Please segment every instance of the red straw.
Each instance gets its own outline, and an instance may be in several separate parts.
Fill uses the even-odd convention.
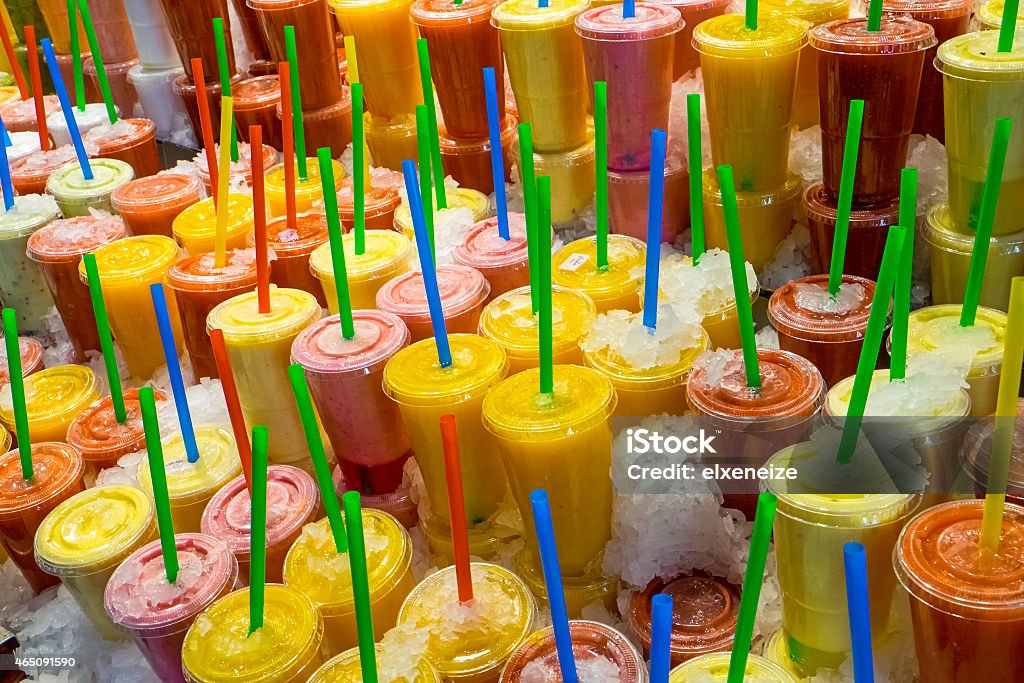
[[[22,100],[27,100],[29,97],[28,88],[22,71],[15,55],[14,51],[7,28],[6,22],[0,22],[0,39],[2,39],[4,49],[13,73]]]
[[[473,600],[473,592],[470,567],[470,557],[466,524],[460,459],[455,415],[450,414],[440,416],[440,423],[444,453],[454,557],[460,603],[465,603]]]
[[[279,67],[279,77],[281,92],[283,152],[283,158],[285,177],[286,222],[289,230],[296,230],[296,212],[295,193],[296,177],[293,120],[290,72],[290,66],[288,62],[280,62]]]
[[[251,496],[252,486],[252,453],[248,434],[238,397],[233,373],[225,344],[222,329],[214,328],[209,332],[216,365],[219,374],[231,424],[239,453],[244,477]]]
[[[46,113],[42,88],[40,70],[36,48],[36,39],[34,26],[24,26],[26,45],[28,49],[28,62],[36,113],[38,134],[40,139],[40,149],[47,152],[50,148],[48,131],[46,119]]]
[[[263,153],[262,146],[262,130],[259,125],[249,126],[250,145],[253,187],[254,220],[257,278],[258,309],[260,314],[269,314],[271,310],[269,285],[270,283],[266,225],[266,213],[264,179],[262,164]]]
[[[209,103],[207,97],[202,62],[201,58],[195,58],[191,60],[193,72],[193,79],[196,86],[197,105],[199,110],[203,143],[206,155],[214,203],[216,204],[218,181],[217,163]]]

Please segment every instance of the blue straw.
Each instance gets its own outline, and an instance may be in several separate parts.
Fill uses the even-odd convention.
[[[402,163],[410,210],[414,226],[414,232],[422,274],[437,350],[440,367],[450,367],[453,363],[437,281],[436,272],[420,194],[415,162],[411,160],[406,160]]]
[[[499,235],[506,240],[510,240],[504,174],[503,152],[501,143],[500,124],[498,113],[498,98],[495,73],[494,67],[484,67],[483,72],[485,83],[485,95],[491,153],[491,162],[497,214]]]
[[[623,18],[633,18],[636,16],[635,7],[635,0],[624,0],[623,5]]]
[[[5,125],[2,124],[2,121],[0,121],[0,126],[2,126],[2,132],[4,144],[5,147],[9,147],[13,146],[13,142],[7,129]]]
[[[667,138],[664,130],[656,129],[652,131],[647,238],[647,244],[643,323],[651,331],[656,330],[659,292],[661,229],[663,210]]]
[[[188,462],[193,463],[198,462],[199,454],[192,421],[186,398],[185,388],[163,287],[160,282],[150,286],[151,296],[166,360],[180,428]]]
[[[541,8],[545,8],[549,7],[549,0],[539,0],[538,3],[538,7]]]
[[[65,120],[70,135],[80,164],[84,180],[93,180],[93,173],[72,108],[64,82],[55,55],[51,40],[47,38],[41,41],[45,59]]]
[[[849,542],[844,545],[844,557],[846,585],[854,671],[854,680],[858,683],[873,683],[874,679],[867,571],[865,547],[861,543]]]
[[[650,656],[650,683],[668,683],[671,665],[670,650],[672,627],[673,605],[673,599],[671,595],[660,593],[652,597],[652,622]]]
[[[14,197],[14,192],[6,146],[0,146],[0,190],[2,190],[4,206],[6,211],[12,210],[15,204]],[[8,131],[5,124],[0,119],[0,129],[2,129],[5,140],[9,139]]]
[[[566,604],[560,573],[559,563],[547,493],[542,488],[532,491],[530,496],[543,573],[546,586],[559,663],[564,683],[578,683],[578,678],[573,651]]]

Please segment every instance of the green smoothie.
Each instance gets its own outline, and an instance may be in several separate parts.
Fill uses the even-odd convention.
[[[68,163],[52,173],[47,181],[46,189],[48,194],[52,195],[65,218],[90,215],[90,208],[116,214],[109,199],[113,191],[134,179],[134,170],[130,164],[116,159],[98,158],[89,160],[94,177],[88,181],[84,176],[79,161]]]
[[[17,313],[19,332],[29,334],[43,331],[45,315],[54,304],[50,293],[38,265],[27,257],[27,243],[30,235],[57,218],[57,206],[52,197],[44,195],[28,195],[15,197],[14,209],[0,213],[0,300],[4,306],[14,308]]]

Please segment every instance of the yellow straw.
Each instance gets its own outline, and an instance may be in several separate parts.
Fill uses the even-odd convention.
[[[220,138],[221,142],[218,174],[216,227],[215,244],[215,267],[222,268],[226,266],[226,253],[227,247],[226,226],[228,211],[228,185],[230,170],[230,145],[225,142],[230,139],[233,116],[233,97],[222,97],[222,108]]]
[[[357,56],[354,36],[345,35],[344,40],[344,45],[346,57],[349,83],[361,83],[359,76]],[[363,166],[364,170],[364,187],[366,191],[372,188],[369,167],[369,159],[368,148],[366,144],[366,139],[364,134],[363,139],[364,152],[363,157],[364,162]]]

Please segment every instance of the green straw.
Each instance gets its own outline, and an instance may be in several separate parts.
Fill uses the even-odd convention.
[[[975,235],[960,321],[962,327],[974,326],[982,288],[991,238],[1011,129],[1011,120],[1007,118],[998,118],[996,122],[989,161]]]
[[[356,255],[361,255],[365,253],[365,184],[364,161],[363,98],[362,84],[354,81],[351,85],[353,143],[353,162],[354,232],[354,250]]]
[[[101,54],[99,45],[89,10],[87,0],[77,0],[87,38],[96,70],[98,82],[106,107],[110,124],[117,122],[117,115],[110,86]]]
[[[328,225],[331,255],[339,310],[339,317],[344,339],[351,340],[355,335],[352,307],[348,283],[347,268],[344,251],[344,246],[338,208],[332,157],[330,147],[318,149],[318,158],[326,218]],[[357,170],[356,175],[362,175]]]
[[[231,85],[231,75],[228,69],[226,42],[222,18],[213,18],[213,25],[219,75],[222,88],[222,97],[228,97],[232,96]],[[238,162],[239,156],[236,127],[231,125],[230,158],[232,162]]]
[[[867,17],[867,30],[871,32],[877,32],[881,30],[881,25],[883,6],[883,0],[870,0]]]
[[[538,208],[539,219],[537,232],[539,300],[539,349],[540,393],[545,394],[553,394],[553,338],[551,266],[551,216],[550,199],[551,195],[550,176],[539,176],[537,180]]]
[[[855,99],[850,102],[849,114],[843,156],[837,211],[828,282],[828,290],[833,299],[838,295],[842,281],[849,230],[849,225],[854,183],[856,172],[864,109],[864,101]]]
[[[356,616],[360,664],[363,683],[377,683],[376,657],[368,576],[365,549],[365,542],[361,517],[360,494],[356,491],[349,491],[342,495],[347,532],[354,604]]]
[[[918,172],[916,168],[903,168],[901,174],[899,219],[900,226],[906,230],[901,256],[901,262],[895,285],[894,310],[891,337],[891,350],[890,381],[905,379],[906,369],[908,324],[911,298],[915,224],[916,224],[917,182]]]
[[[897,273],[901,259],[901,252],[904,244],[906,231],[904,227],[892,226],[889,230],[869,317],[852,389],[836,460],[841,464],[848,464],[854,453],[880,348]]]
[[[1019,0],[1006,0],[1004,4],[1003,13],[1000,25],[1000,31],[997,50],[1002,53],[1011,52],[1013,48],[1014,37],[1019,4]]]
[[[777,498],[773,493],[759,493],[747,566],[742,589],[727,679],[727,683],[742,683],[744,679],[759,599],[764,577],[764,573],[777,503]]]
[[[173,584],[176,580],[179,570],[174,530],[166,478],[165,465],[153,388],[148,386],[142,386],[138,392],[148,458],[148,463],[153,494],[156,510],[162,554],[164,559],[167,581]]]
[[[749,30],[757,30],[758,26],[758,0],[746,0],[745,22],[746,26]]]
[[[607,148],[607,84],[603,81],[596,81],[594,85],[594,119],[596,162],[596,213],[597,221],[596,244],[596,260],[598,268],[608,268],[608,171]]]
[[[286,52],[289,64],[291,87],[292,113],[296,160],[298,167],[298,174],[300,181],[304,182],[308,181],[308,172],[301,97],[301,91],[299,77],[297,52],[295,38],[294,26],[285,26],[284,31],[286,46]]]
[[[700,94],[692,93],[687,96],[687,129],[689,184],[690,214],[692,253],[693,262],[697,263],[705,251],[704,213],[703,209],[702,178],[703,171],[702,162],[702,142],[700,108]]]
[[[440,153],[438,127],[431,72],[430,60],[426,38],[418,38],[417,45],[421,82],[424,105],[427,109],[429,129],[430,153],[430,164],[428,170],[432,169],[434,181],[434,187],[438,209],[447,208],[444,180],[445,176]],[[425,172],[421,166],[421,175]]]
[[[416,105],[417,142],[419,173],[421,199],[423,205],[424,217],[432,254],[436,254],[434,243],[434,213],[432,203],[431,186],[432,182],[430,170],[429,115],[427,107],[423,105]]]
[[[70,36],[70,48],[73,60],[74,87],[75,91],[77,108],[83,113],[86,109],[86,104],[84,86],[84,76],[79,33],[78,28],[78,13],[76,0],[67,0]]]
[[[124,424],[127,420],[127,415],[108,317],[102,293],[102,287],[94,254],[88,253],[83,256],[83,260],[100,343],[113,405],[116,420],[120,424]]]
[[[520,171],[524,201],[524,209],[526,220],[532,306],[533,315],[537,315],[540,305],[539,295],[540,289],[539,280],[538,237],[537,192],[533,153],[532,130],[530,123],[522,123],[518,125],[520,153]]]
[[[16,432],[23,479],[30,481],[34,475],[31,457],[31,441],[28,421],[18,335],[16,313],[13,308],[4,308],[2,312],[3,325],[5,337],[13,412],[15,417]]]
[[[266,536],[268,445],[268,429],[264,426],[253,426],[251,435],[252,451],[252,475],[250,529],[250,540],[249,605],[250,613],[249,636],[264,625],[265,586],[266,580]]]
[[[748,387],[757,389],[761,388],[761,382],[755,336],[755,332],[745,263],[732,168],[728,164],[717,168],[723,207],[724,219],[733,281],[734,293],[740,331],[745,370]]]
[[[328,464],[319,427],[301,365],[293,364],[287,369],[313,464],[316,477],[335,543],[336,550],[340,554],[348,551],[348,545],[341,511]]]

